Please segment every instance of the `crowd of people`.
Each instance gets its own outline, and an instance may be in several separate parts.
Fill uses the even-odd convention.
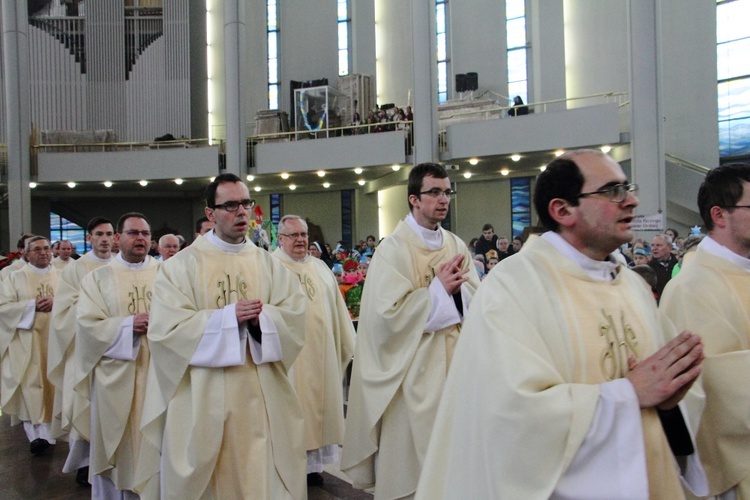
[[[0,272],[0,404],[13,423],[23,423],[31,454],[41,456],[61,439],[70,450],[63,471],[92,488],[92,498],[306,498],[308,485],[321,483],[323,466],[337,462],[356,488],[374,491],[375,498],[674,498],[697,497],[750,498],[748,400],[742,379],[748,371],[750,266],[750,165],[724,165],[708,173],[697,201],[707,234],[681,240],[673,229],[648,242],[635,240],[632,228],[638,193],[615,161],[598,150],[578,150],[554,158],[537,180],[533,203],[544,231],[523,241],[496,235],[489,223],[469,245],[441,226],[454,194],[446,169],[426,162],[411,170],[406,191],[411,213],[380,243],[372,234],[352,247],[311,240],[306,219],[289,213],[278,221],[278,247],[269,252],[247,239],[255,204],[240,177],[222,174],[207,187],[205,217],[196,224],[196,240],[183,248],[175,234],[158,240],[161,260],[151,256],[151,226],[143,213],[127,212],[115,223],[97,216],[86,227],[91,250],[75,261],[67,242],[59,242],[57,258],[47,237],[27,235],[19,243],[23,257]],[[656,279],[647,287],[638,270],[646,266]],[[341,385],[349,368],[352,374],[346,403]]]

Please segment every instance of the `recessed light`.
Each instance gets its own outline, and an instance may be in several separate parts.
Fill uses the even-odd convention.
[[[612,147],[608,145],[605,145],[600,148],[603,153],[608,154],[612,149]]]
[[[214,177],[210,177],[209,181],[212,182],[214,182],[216,178],[215,175]]]
[[[509,170],[507,169],[501,169],[500,173],[502,174],[500,175],[507,176],[509,174]]]
[[[247,181],[249,182],[253,182],[255,178],[253,175],[248,174],[246,177]]]
[[[360,186],[364,186],[366,183],[366,181],[362,179],[361,179],[357,181]]]
[[[479,161],[478,159],[474,158],[473,158],[469,160],[469,164],[473,166],[477,165]]]
[[[514,162],[518,162],[521,158],[521,155],[517,154],[513,154],[512,156],[511,154],[511,158]]]
[[[540,171],[543,172],[546,170],[546,165],[544,165],[540,167]]]
[[[322,170],[318,170],[320,171],[317,171],[317,175],[320,177],[324,177],[326,174],[326,172]]]
[[[30,182],[29,184],[29,188],[33,189],[37,187],[37,183],[33,182]]]
[[[359,175],[360,174],[363,172],[363,169],[358,167],[354,169],[355,174]]]
[[[554,152],[554,154],[557,158],[566,152],[563,150],[558,150]]]
[[[287,173],[285,172],[280,174],[281,178],[285,180],[289,178],[290,175]]]
[[[399,171],[401,167],[400,166],[400,165],[395,164],[391,167],[394,172]]]
[[[182,185],[184,181],[182,180],[184,179],[178,178],[174,180],[175,184],[180,185]]]
[[[76,187],[76,183],[74,182],[68,182],[67,185],[69,188],[73,188]]]
[[[140,180],[142,181],[139,181],[139,184],[144,187],[146,187],[148,185],[148,181],[144,180]]]
[[[110,181],[106,181],[102,184],[106,187],[109,188],[113,186],[113,183]]]
[[[466,172],[463,174],[464,178],[468,179],[472,177],[472,173],[470,172]]]
[[[295,184],[291,184],[290,186],[289,184],[289,189],[293,191],[294,190],[296,190],[297,186]]]
[[[255,186],[254,189],[255,192],[260,192],[262,188],[259,186]]]
[[[327,189],[330,187],[330,183],[327,182],[323,184],[323,187]]]

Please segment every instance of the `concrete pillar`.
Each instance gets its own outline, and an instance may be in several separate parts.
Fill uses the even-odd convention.
[[[27,10],[26,2],[6,1],[2,3],[3,57],[5,80],[6,125],[8,168],[9,246],[13,245],[23,232],[31,232],[31,204],[29,183],[30,179],[30,135],[29,50]]]
[[[245,4],[244,0],[224,0],[224,63],[225,77],[224,82],[226,129],[226,142],[225,146],[226,158],[226,172],[243,177],[247,170],[247,138],[245,118],[245,106],[244,89],[242,83],[242,75],[244,75],[246,46]]]
[[[414,75],[413,87],[415,119],[413,128],[414,138],[414,164],[426,162],[435,162],[439,159],[438,136],[437,75],[435,25],[435,0],[411,0],[412,18],[413,67]]]

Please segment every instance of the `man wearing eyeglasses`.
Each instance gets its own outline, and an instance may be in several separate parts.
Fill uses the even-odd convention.
[[[75,342],[75,391],[90,403],[90,460],[89,469],[92,487],[92,498],[129,498],[135,496],[135,464],[141,443],[139,427],[150,355],[146,336],[154,283],[160,262],[148,255],[151,236],[150,225],[144,215],[130,211],[119,218],[115,238],[119,243],[120,251],[108,265],[97,268],[83,278],[76,310],[78,325]]]
[[[30,443],[30,453],[40,455],[55,441],[51,434],[51,426],[54,390],[46,375],[46,363],[50,316],[58,279],[57,271],[50,265],[52,254],[49,240],[40,236],[27,237],[24,255],[28,262],[24,267],[11,273],[0,285],[0,370],[2,374],[0,381],[0,404],[3,413],[11,415],[15,421],[21,421]]]
[[[75,334],[77,322],[76,311],[82,278],[93,270],[109,263],[113,257],[111,253],[114,235],[114,225],[107,219],[98,215],[87,223],[87,240],[92,249],[59,273],[59,280],[52,312],[48,347],[47,370],[49,380],[55,385],[55,397],[52,426],[53,436],[58,438],[68,433],[69,453],[62,471],[66,473],[77,471],[76,482],[82,485],[88,485],[89,459],[90,414],[88,401],[74,390],[75,368]]]
[[[151,321],[148,335],[152,358],[142,423],[144,438],[139,465],[142,495],[157,498],[160,490],[175,498],[305,498],[306,492],[304,421],[300,404],[287,374],[304,343],[305,298],[298,278],[279,261],[246,238],[254,204],[246,185],[235,174],[221,174],[206,188],[206,214],[215,227],[162,265],[154,287]]]
[[[706,407],[697,438],[697,444],[709,481],[709,495],[721,499],[750,498],[750,402],[747,382],[750,371],[750,164],[726,164],[710,171],[698,191],[698,208],[709,236],[702,240],[692,258],[666,287],[659,309],[680,328],[688,328],[702,336],[706,351],[702,381],[706,396]]]
[[[453,193],[447,172],[439,164],[425,163],[415,166],[410,173],[407,190],[410,213],[378,247],[371,262],[362,297],[341,467],[359,489],[375,486],[375,499],[408,497],[415,492],[435,416],[455,345],[462,328],[463,317],[479,282],[469,251],[459,237],[440,227],[447,214]]]
[[[305,344],[295,362],[291,376],[305,416],[305,447],[307,452],[308,485],[321,485],[323,465],[339,462],[339,445],[343,442],[344,428],[344,406],[342,388],[345,370],[352,358],[354,346],[354,328],[334,274],[321,259],[308,256],[308,227],[305,220],[295,215],[286,215],[279,220],[278,233],[279,246],[272,254],[297,275],[307,298],[305,325]]]
[[[631,224],[638,199],[618,163],[597,150],[570,152],[553,160],[535,182],[534,206],[548,232],[528,240],[521,253],[498,264],[485,280],[472,303],[446,385],[416,498],[480,498],[673,499],[684,498],[675,456],[680,456],[685,478],[699,496],[705,493],[705,479],[685,421],[688,417],[678,405],[700,373],[703,354],[700,337],[660,323],[653,297],[640,278],[613,255],[620,245],[633,239]]]

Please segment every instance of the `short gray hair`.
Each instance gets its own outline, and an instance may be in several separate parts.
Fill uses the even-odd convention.
[[[49,244],[49,239],[43,236],[32,236],[26,239],[24,251],[29,252],[31,244],[37,241],[44,240],[48,242]]]
[[[278,224],[278,228],[277,232],[280,234],[286,234],[286,222],[290,220],[298,220],[302,222],[307,230],[308,226],[306,221],[301,217],[297,215],[293,215],[289,214],[291,215],[286,215],[282,217]]]

